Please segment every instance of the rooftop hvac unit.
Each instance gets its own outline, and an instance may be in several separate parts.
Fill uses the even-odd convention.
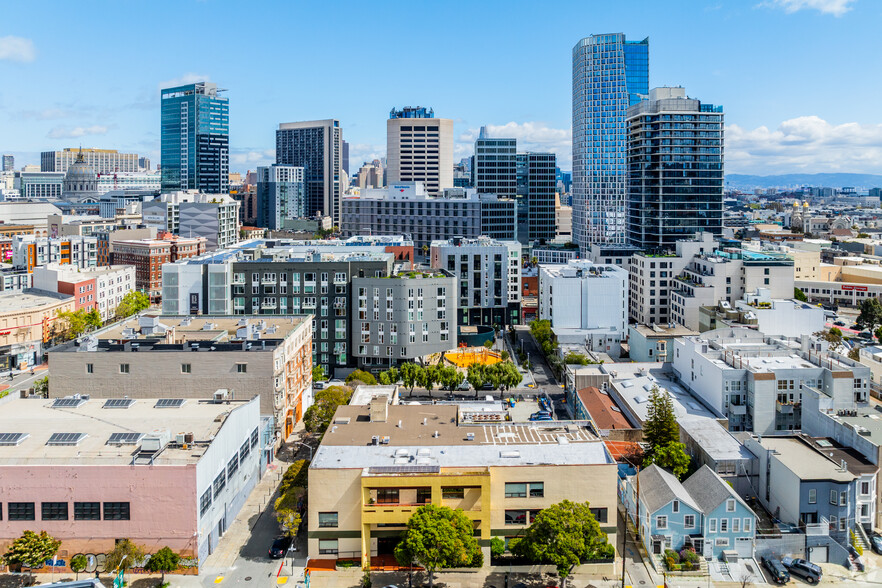
[[[215,403],[221,403],[227,400],[229,393],[228,389],[219,389],[214,392],[213,398]]]
[[[371,437],[371,441],[372,445],[379,445],[379,436],[375,435]]]

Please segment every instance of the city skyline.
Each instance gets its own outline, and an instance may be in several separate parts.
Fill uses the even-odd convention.
[[[20,23],[14,28],[0,28],[0,69],[19,91],[0,91],[0,122],[6,131],[0,150],[16,156],[16,166],[39,162],[39,152],[79,145],[139,153],[159,162],[159,89],[181,83],[207,81],[226,89],[230,102],[230,169],[243,172],[274,161],[274,134],[279,122],[339,118],[352,151],[352,169],[385,154],[385,123],[390,107],[433,106],[437,117],[454,119],[454,162],[470,154],[481,125],[494,137],[515,137],[523,150],[555,152],[561,169],[571,169],[571,49],[582,37],[622,31],[629,39],[651,39],[650,86],[679,85],[705,100],[726,105],[726,173],[760,174],[814,172],[882,173],[882,125],[876,124],[873,99],[882,87],[877,77],[863,75],[873,54],[873,31],[882,16],[879,6],[866,0],[771,0],[760,2],[684,2],[671,9],[640,1],[607,6],[558,3],[554,10],[521,19],[525,4],[446,5],[434,8],[437,24],[427,31],[448,41],[426,46],[426,29],[408,30],[406,12],[387,2],[366,13],[353,4],[333,12],[339,36],[318,59],[304,62],[296,75],[281,79],[264,55],[277,55],[284,38],[286,52],[311,51],[325,39],[308,30],[293,40],[272,33],[282,30],[295,9],[281,3],[265,5],[278,15],[254,44],[219,44],[214,51],[183,54],[175,45],[187,23],[197,19],[205,26],[227,27],[239,6],[231,2],[213,0],[175,5],[181,18],[162,21],[162,29],[128,27],[136,9],[109,10],[110,2],[78,6],[52,4],[39,20],[25,18],[25,6],[8,6],[6,23]],[[518,40],[509,61],[494,59],[494,68],[482,67],[478,55],[494,56],[502,37]],[[296,8],[298,19],[319,20],[332,16],[330,6],[305,6]],[[334,78],[334,91],[315,91],[317,84]],[[100,66],[82,67],[89,55],[102,55]],[[506,37],[473,31],[493,31],[485,26],[491,19]],[[384,76],[364,64],[383,61]],[[85,26],[101,32],[89,37],[78,34]],[[415,43],[422,51],[402,51]],[[309,92],[297,92],[304,84],[314,88]]]

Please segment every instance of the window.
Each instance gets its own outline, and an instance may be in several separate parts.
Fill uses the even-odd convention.
[[[736,503],[735,499],[728,499],[726,505],[726,512],[735,512],[735,507]]]
[[[188,364],[181,364],[181,373],[183,373],[187,374],[191,373],[191,364],[187,363]]]
[[[247,373],[247,364],[245,363],[237,363],[236,366],[237,373]]]
[[[527,483],[505,483],[505,498],[525,498],[527,495]]]
[[[228,463],[227,470],[227,474],[229,478],[237,471],[239,463],[238,462],[238,454],[234,454]]]
[[[259,435],[258,428],[256,428],[251,432],[250,439],[250,444],[253,449],[257,444],[259,439]]]
[[[338,555],[338,539],[329,539],[325,540],[319,539],[319,554],[323,554]]]
[[[130,520],[130,502],[104,502],[103,508],[104,510],[104,520]],[[210,504],[210,487],[208,490]]]
[[[717,519],[709,519],[709,532],[712,533],[716,533],[717,531]]]
[[[89,374],[95,373],[94,372],[94,367],[92,363],[87,363],[86,366],[86,373]]]
[[[544,483],[540,482],[534,482],[529,484],[529,491],[530,497],[544,497]]]
[[[720,547],[728,547],[729,545],[729,538],[717,538],[715,541],[715,546]]]
[[[74,520],[100,520],[101,516],[100,509],[100,502],[74,502]]]
[[[672,504],[672,509],[673,513],[679,513],[679,508],[680,504],[679,500],[674,500]]]
[[[7,507],[8,511],[8,521],[31,521],[35,520],[35,506],[33,502],[10,502]]]
[[[693,515],[685,515],[684,518],[684,528],[689,529],[694,529],[695,527],[695,516]]]
[[[464,498],[464,488],[460,487],[442,487],[442,498],[447,499],[460,499]]]
[[[870,486],[869,482],[861,482],[860,489],[861,496],[862,495],[868,495]]]
[[[735,533],[740,533],[740,519],[738,518],[733,518],[732,521],[732,532]]]
[[[808,503],[811,504],[815,504],[817,500],[817,490],[815,489],[809,489],[808,494]]]
[[[847,506],[847,500],[848,496],[847,491],[842,491],[841,493],[840,491],[839,501],[839,505],[842,506]]]
[[[835,490],[831,490],[830,493],[830,504],[835,505],[837,505],[839,500],[838,496],[838,492]]]
[[[608,508],[590,508],[591,511],[595,518],[598,523],[606,523],[608,520]]]
[[[656,528],[660,530],[668,529],[667,528],[667,516],[661,515],[663,516],[657,516],[656,519]]]
[[[527,510],[505,510],[505,525],[520,525],[527,524]]]
[[[720,519],[720,533],[724,533],[728,532],[728,527],[729,519],[728,519],[722,518],[724,519]]]
[[[418,488],[417,491],[417,500],[416,500],[418,504],[427,504],[431,502],[431,488]]]
[[[218,496],[225,486],[226,482],[226,477],[225,472],[226,471],[222,470],[215,479],[213,483],[213,487],[214,495]]]
[[[209,509],[211,505],[212,497],[212,490],[209,486],[205,491],[201,497],[200,502],[200,516],[204,516]],[[105,511],[105,518],[107,518],[106,515],[106,508]]]
[[[396,488],[381,488],[377,490],[377,504],[397,504],[399,501],[399,490]]]
[[[751,532],[752,528],[752,519],[750,518],[744,518],[743,521],[743,531],[747,533]]]
[[[328,528],[334,528],[338,527],[338,512],[320,512],[318,515],[318,526]]]
[[[130,373],[129,364],[125,363],[119,365],[119,373],[123,374],[127,374]]]
[[[41,520],[68,520],[68,502],[42,502],[41,507]]]
[[[247,438],[240,448],[239,454],[240,462],[244,462],[250,452],[250,444]]]

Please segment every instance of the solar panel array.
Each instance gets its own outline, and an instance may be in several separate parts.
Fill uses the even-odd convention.
[[[76,445],[87,435],[84,433],[53,433],[48,440],[47,445],[65,446]]]
[[[0,446],[14,446],[18,445],[25,439],[30,435],[27,433],[11,433],[5,432],[0,434]]]
[[[51,407],[54,408],[73,408],[77,407],[86,402],[86,400],[82,398],[57,398],[53,403]]]
[[[102,408],[109,409],[125,409],[129,407],[134,404],[135,400],[128,398],[113,398],[105,401],[105,402]]]
[[[125,432],[116,432],[112,433],[107,443],[109,445],[134,445],[138,443],[143,436],[141,433]]]
[[[186,399],[176,399],[164,398],[162,399],[158,399],[154,407],[157,408],[177,408],[181,407],[184,403]]]

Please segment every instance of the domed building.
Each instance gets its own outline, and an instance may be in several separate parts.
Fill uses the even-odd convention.
[[[81,149],[74,163],[70,165],[63,180],[62,197],[63,199],[75,202],[97,202],[99,197],[98,186],[98,176],[94,169],[86,163]]]

